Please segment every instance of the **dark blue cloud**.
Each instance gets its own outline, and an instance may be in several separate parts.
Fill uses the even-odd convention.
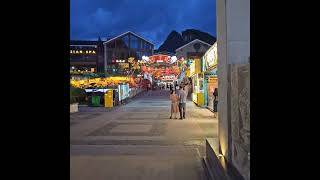
[[[180,32],[188,28],[197,29],[204,31],[216,36],[216,0],[71,0],[70,31],[71,39],[97,39],[98,35],[104,38],[110,36],[115,36],[127,31],[132,31],[144,37],[152,42],[156,45],[156,48],[159,47],[169,33],[173,30]]]

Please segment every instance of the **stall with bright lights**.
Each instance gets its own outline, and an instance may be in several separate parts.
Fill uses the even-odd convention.
[[[201,69],[201,59],[193,59],[190,66],[190,74],[192,81],[193,88],[192,97],[193,102],[197,104],[199,106],[203,106],[204,104],[204,98],[203,75]]]
[[[118,98],[119,96],[119,101],[122,101],[128,98],[129,98],[130,94],[130,91],[129,84],[119,84],[118,87],[118,91],[119,93]]]
[[[213,103],[214,97],[213,95],[214,89],[218,87],[217,65],[218,61],[217,54],[217,43],[214,44],[214,45],[209,48],[202,58],[203,65],[204,83],[204,97],[205,101],[204,103],[209,109],[213,110]]]

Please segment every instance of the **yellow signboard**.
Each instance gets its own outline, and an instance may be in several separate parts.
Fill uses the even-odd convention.
[[[119,63],[119,66],[122,68],[129,68],[129,63]]]
[[[199,59],[194,59],[191,64],[190,67],[190,74],[192,77],[192,75],[201,73],[201,60]]]
[[[187,69],[185,73],[186,76],[189,77],[190,77],[190,69]]]
[[[193,61],[190,65],[190,76],[194,75],[195,73],[195,62]]]
[[[209,77],[208,79],[208,83],[216,83],[218,79],[215,77]]]
[[[195,73],[197,74],[201,73],[201,60],[199,59],[195,59]]]

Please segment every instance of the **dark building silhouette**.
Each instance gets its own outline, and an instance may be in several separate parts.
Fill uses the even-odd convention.
[[[173,53],[175,53],[175,50],[180,47],[191,42],[196,39],[198,39],[204,42],[209,44],[213,44],[216,42],[216,38],[208,33],[193,29],[186,29],[184,32],[183,30],[181,34],[176,31],[172,31],[168,36],[161,46],[159,48],[157,51],[161,52],[165,51]]]
[[[110,39],[103,43],[104,45],[104,53],[105,71],[108,74],[126,74],[126,71],[129,70],[128,58],[133,57],[137,60],[141,60],[143,56],[149,56],[153,55],[154,44],[140,36],[130,31],[129,31]]]
[[[100,37],[97,41],[70,40],[70,68],[77,70],[85,71],[85,70],[89,71],[93,70],[95,72],[104,72],[104,58],[103,47],[103,43]]]

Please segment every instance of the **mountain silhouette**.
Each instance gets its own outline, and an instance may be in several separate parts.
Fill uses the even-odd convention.
[[[175,53],[175,50],[180,47],[194,40],[194,39],[198,39],[212,45],[216,42],[216,37],[213,36],[208,33],[200,31],[201,30],[191,29],[186,29],[186,30],[181,32],[183,33],[181,34],[174,30],[169,34],[164,42],[159,48],[159,49],[155,51],[160,52],[168,52]]]

